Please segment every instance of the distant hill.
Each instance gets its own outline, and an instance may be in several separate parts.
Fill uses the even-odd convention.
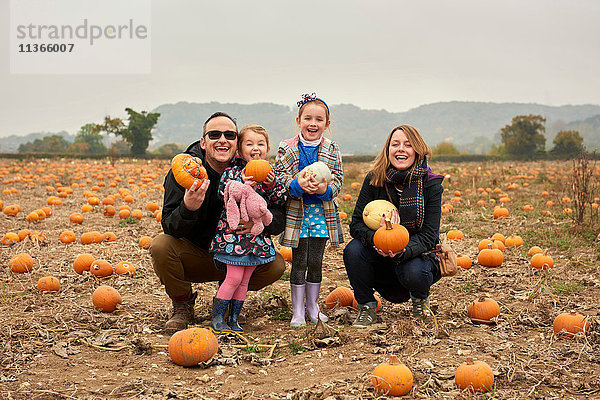
[[[19,145],[26,143],[35,141],[36,139],[40,139],[46,136],[58,135],[64,137],[65,140],[69,142],[73,142],[76,135],[71,135],[66,131],[61,131],[59,132],[43,132],[33,133],[26,135],[22,136],[14,135],[7,136],[0,139],[0,153],[10,153],[17,152]]]
[[[334,138],[339,144],[344,154],[374,154],[381,148],[384,139],[393,127],[403,124],[410,124],[418,129],[431,147],[443,141],[449,141],[455,144],[460,151],[475,154],[486,154],[493,144],[500,143],[500,129],[511,122],[512,118],[518,115],[543,115],[546,119],[546,144],[548,149],[553,146],[552,141],[559,130],[578,130],[589,150],[600,150],[600,105],[579,105],[549,106],[537,104],[510,103],[466,102],[453,101],[428,104],[404,112],[392,113],[385,110],[365,110],[351,104],[330,105],[332,114],[331,130]],[[154,148],[166,143],[177,143],[184,146],[198,139],[202,131],[202,126],[207,117],[216,111],[224,111],[236,118],[240,127],[247,124],[256,123],[263,125],[270,134],[273,154],[280,141],[295,134],[297,109],[271,103],[243,104],[231,103],[196,103],[181,102],[174,104],[164,104],[150,111],[162,114],[153,133],[154,139],[149,147]],[[10,136],[0,141],[0,152],[15,152],[20,144],[53,133],[36,133],[25,136]],[[63,131],[59,133],[71,142],[75,137]]]
[[[558,130],[579,127],[589,149],[600,149],[600,105],[554,106],[517,103],[450,102],[441,102],[422,106],[404,112],[393,113],[383,110],[365,110],[350,104],[331,105],[333,138],[337,141],[345,154],[357,154],[374,153],[378,151],[384,139],[393,127],[402,124],[409,124],[417,127],[431,147],[445,140],[453,142],[461,151],[473,153],[486,153],[494,143],[500,143],[499,131],[516,116],[532,114],[544,116],[547,120],[546,125],[547,148],[552,148],[552,140]],[[188,144],[199,137],[203,123],[209,115],[216,111],[224,111],[235,117],[240,127],[249,123],[258,123],[264,126],[271,135],[272,148],[282,140],[295,134],[295,119],[297,110],[286,106],[269,103],[246,105],[231,103],[193,103],[181,102],[176,104],[161,105],[152,111],[161,113],[157,128],[154,132],[154,146],[170,142]]]

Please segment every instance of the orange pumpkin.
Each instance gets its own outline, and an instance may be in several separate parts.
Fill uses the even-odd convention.
[[[105,242],[113,242],[117,240],[117,237],[115,233],[111,232],[107,232],[102,235],[102,241]]]
[[[131,211],[131,217],[133,217],[139,220],[141,220],[142,216],[142,211],[138,209],[135,209]]]
[[[120,210],[119,209],[118,215],[121,219],[125,219],[131,216],[131,211],[125,208]]]
[[[122,261],[115,265],[115,273],[119,275],[129,274],[131,275],[135,275],[136,271],[136,269],[132,263],[126,261]]]
[[[218,352],[218,343],[216,337],[210,330],[203,328],[190,328],[179,331],[172,335],[168,344],[168,350],[170,358],[175,364],[188,367],[196,365],[201,362],[206,362]]]
[[[84,218],[82,214],[78,213],[74,213],[69,216],[70,222],[80,224],[83,222]]]
[[[507,247],[519,247],[523,245],[524,243],[523,239],[520,236],[516,235],[511,235],[506,238],[505,245]]]
[[[159,205],[155,202],[150,201],[150,202],[147,203],[145,207],[147,211],[154,212],[159,209]]]
[[[63,231],[60,235],[59,240],[61,241],[60,242],[68,244],[68,243],[72,243],[76,241],[76,237],[74,232],[70,231]]]
[[[463,240],[466,238],[465,237],[462,231],[457,229],[453,229],[449,231],[448,231],[446,235],[446,238],[450,240]]]
[[[279,251],[282,256],[283,256],[284,260],[291,263],[292,261],[292,247],[282,246],[281,247]]]
[[[12,245],[20,241],[20,238],[18,234],[13,232],[8,232],[3,236],[1,241],[2,245],[8,245],[6,246]]]
[[[530,261],[531,266],[536,269],[541,270],[545,270],[550,269],[554,267],[554,262],[553,258],[547,255],[547,251],[542,253],[538,253],[533,255]]]
[[[346,201],[350,201],[352,200],[352,196],[350,194],[346,194],[343,196],[343,200]]]
[[[494,242],[495,241],[497,240],[505,244],[505,240],[506,240],[505,236],[499,233],[496,233],[491,236],[491,238]]]
[[[99,259],[97,259],[91,264],[90,269],[90,273],[96,276],[97,277],[104,277],[109,276],[113,273],[113,269],[112,265],[105,260]]]
[[[544,252],[543,251],[540,247],[536,246],[532,246],[529,250],[528,252],[528,256],[532,257],[534,255],[540,253]]]
[[[406,365],[399,363],[397,357],[391,354],[389,363],[382,363],[376,367],[372,374],[372,381],[376,394],[380,395],[399,396],[403,396],[409,393],[413,384],[413,376],[410,370]]]
[[[256,158],[256,159],[249,161],[246,166],[244,172],[245,176],[252,176],[254,181],[259,182],[264,182],[268,174],[272,171],[272,167],[270,163],[266,160]]]
[[[493,249],[492,244],[488,244],[488,248],[480,251],[478,255],[478,264],[487,267],[498,267],[502,265],[503,261],[503,253],[498,249]]]
[[[472,262],[470,258],[467,256],[463,255],[459,255],[457,258],[457,265],[462,268],[464,269],[468,269],[472,266]]]
[[[465,363],[461,364],[457,369],[455,376],[455,384],[462,390],[469,388],[475,391],[485,392],[492,389],[494,380],[494,375],[490,366],[486,363],[482,361],[475,361],[470,357],[468,357]]]
[[[20,253],[15,256],[8,262],[8,266],[10,270],[14,273],[25,273],[29,272],[33,269],[34,261],[32,257],[27,253]]]
[[[20,230],[17,234],[19,237],[20,241],[22,241],[24,240],[31,235],[31,231],[28,229],[22,229],[24,230]]]
[[[469,304],[467,310],[467,314],[471,321],[476,324],[480,323],[489,324],[493,324],[492,319],[500,314],[500,308],[497,302],[490,298],[482,297]]]
[[[74,261],[73,266],[74,270],[79,274],[81,274],[85,271],[89,271],[92,264],[95,260],[94,256],[90,255],[92,254],[82,253],[84,254],[79,254]]]
[[[149,249],[150,245],[152,241],[152,238],[147,236],[142,236],[144,237],[141,237],[138,243],[139,247],[143,249]]]
[[[404,226],[396,224],[391,224],[390,219],[386,217],[385,226],[380,227],[375,233],[373,240],[375,246],[386,254],[390,252],[394,253],[398,253],[405,248],[409,241],[409,234],[407,230]]]
[[[102,234],[96,231],[89,231],[91,232],[86,232],[82,234],[80,240],[82,244],[87,245],[87,244],[100,243],[102,242]]]
[[[20,211],[21,213],[21,208],[19,205],[13,204],[11,205],[9,205],[4,208],[3,213],[8,216],[16,216]]]
[[[325,304],[328,309],[334,309],[339,307],[343,307],[352,306],[354,299],[355,301],[353,292],[349,289],[345,287],[339,287],[335,289],[326,297]]]
[[[60,281],[56,278],[52,276],[47,276],[39,279],[37,285],[38,290],[42,292],[47,291],[59,291],[60,289]]]
[[[92,302],[95,307],[100,310],[104,312],[112,312],[116,310],[118,304],[122,304],[122,298],[118,291],[110,286],[102,285],[95,290],[92,295]]]
[[[114,206],[111,205],[107,205],[104,209],[104,215],[107,216],[111,217],[115,215],[116,214],[116,210]]]
[[[507,208],[503,207],[496,207],[493,212],[493,218],[496,219],[501,218],[505,218],[509,217],[509,212]]]
[[[480,251],[485,249],[491,244],[494,249],[498,248],[497,246],[492,239],[483,239],[479,242],[478,246],[478,250]]]
[[[171,169],[177,183],[187,189],[191,187],[195,180],[201,181],[207,178],[206,170],[202,165],[201,159],[185,153],[179,153],[171,160]]]
[[[580,333],[586,334],[589,327],[589,322],[588,318],[580,314],[573,310],[568,313],[561,313],[554,319],[553,326],[554,333],[558,335],[561,334],[572,338],[575,334]]]

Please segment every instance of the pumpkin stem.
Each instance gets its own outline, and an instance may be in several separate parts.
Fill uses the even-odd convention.
[[[391,222],[392,221],[388,218],[385,219],[386,230],[392,230],[393,228]]]
[[[487,248],[489,249],[493,249],[493,244],[492,243],[488,243]]]
[[[389,364],[392,365],[398,365],[400,364],[398,359],[397,356],[393,355],[390,355],[390,359]]]
[[[481,296],[478,301],[479,302],[484,302],[486,300],[485,296]]]
[[[466,363],[469,365],[473,365],[474,363],[474,361],[472,357],[467,357],[466,359]]]

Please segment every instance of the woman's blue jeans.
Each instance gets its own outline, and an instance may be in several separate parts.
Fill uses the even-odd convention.
[[[423,255],[399,263],[390,258],[379,255],[374,248],[363,245],[360,240],[354,239],[344,249],[344,261],[348,277],[358,304],[364,304],[375,301],[374,291],[378,292],[383,298],[394,303],[400,303],[409,300],[411,296],[422,299],[427,298],[430,292],[430,287],[441,278],[440,267],[433,256]]]

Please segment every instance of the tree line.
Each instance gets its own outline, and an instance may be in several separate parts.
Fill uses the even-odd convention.
[[[126,108],[129,117],[126,122],[119,118],[113,118],[106,116],[103,122],[98,124],[90,123],[83,125],[78,132],[73,143],[69,142],[59,135],[52,135],[19,145],[18,153],[63,153],[86,154],[106,154],[112,156],[130,155],[136,157],[145,157],[149,144],[153,140],[152,131],[157,123],[161,113],[136,112],[130,108]],[[567,159],[576,157],[584,151],[583,139],[578,131],[570,130],[559,131],[553,141],[553,148],[546,152],[545,124],[546,119],[539,115],[518,115],[512,119],[512,122],[501,129],[501,143],[492,147],[488,155],[509,159],[530,160],[549,157],[559,159]],[[442,142],[432,149],[434,155],[461,155],[460,151],[451,142]],[[175,143],[168,143],[154,150],[153,154],[172,155],[183,150]],[[103,134],[122,138],[114,142],[108,149],[103,142]]]
[[[113,118],[106,116],[103,123],[96,124],[90,123],[83,125],[78,132],[73,142],[69,142],[59,135],[48,136],[20,145],[18,149],[19,153],[64,153],[87,154],[104,154],[117,156],[128,155],[140,157],[145,155],[150,142],[153,138],[152,131],[157,124],[160,113],[137,112],[130,108],[126,108],[129,117],[126,122],[119,118]],[[156,150],[158,154],[180,151],[175,144],[167,144]],[[122,138],[115,142],[108,148],[103,144],[104,134]]]
[[[585,151],[584,140],[577,130],[562,130],[557,133],[553,141],[553,147],[546,152],[546,137],[544,136],[546,119],[539,115],[520,115],[513,118],[511,122],[500,130],[501,138],[501,143],[492,147],[488,155],[497,156],[508,159],[525,160],[530,160],[550,157],[554,159],[568,159],[576,157]],[[432,149],[434,155],[460,155],[459,151],[451,142],[442,142]]]

